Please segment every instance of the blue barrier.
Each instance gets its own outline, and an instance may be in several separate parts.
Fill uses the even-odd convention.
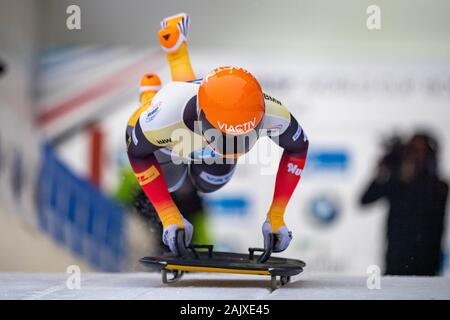
[[[121,206],[105,196],[99,189],[87,181],[79,177],[72,172],[58,159],[50,145],[43,145],[42,150],[42,164],[39,175],[37,192],[38,210],[38,222],[41,229],[51,235],[53,239],[96,267],[104,271],[119,271],[123,268],[126,257],[126,237],[124,212]]]

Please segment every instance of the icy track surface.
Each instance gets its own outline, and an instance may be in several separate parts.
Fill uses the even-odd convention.
[[[305,274],[294,277],[291,283],[273,292],[270,289],[269,277],[221,274],[185,274],[179,282],[168,285],[162,284],[160,274],[156,273],[130,273],[118,274],[96,273],[81,273],[81,289],[68,289],[66,284],[69,274],[61,273],[0,273],[0,299],[353,299],[450,299],[450,278],[436,277],[381,277],[381,289],[369,290],[366,285],[367,278],[361,277],[318,276]]]

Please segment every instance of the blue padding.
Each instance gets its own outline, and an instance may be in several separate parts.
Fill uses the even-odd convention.
[[[41,229],[52,236],[54,240],[70,249],[74,253],[80,256],[96,267],[104,271],[120,271],[126,257],[124,213],[121,206],[107,197],[96,187],[89,182],[77,176],[62,163],[55,155],[50,146],[44,145],[42,149],[42,165],[39,173],[37,194],[38,202],[38,222]]]

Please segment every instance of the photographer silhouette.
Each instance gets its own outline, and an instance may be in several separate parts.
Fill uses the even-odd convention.
[[[385,259],[385,274],[392,275],[435,275],[439,273],[442,237],[448,189],[448,185],[439,178],[437,161],[438,147],[437,141],[428,133],[417,132],[406,143],[402,143],[401,139],[395,137],[386,145],[387,151],[379,162],[375,177],[361,197],[361,204],[366,205],[383,198],[387,200],[389,204],[386,235],[387,239],[387,245]]]

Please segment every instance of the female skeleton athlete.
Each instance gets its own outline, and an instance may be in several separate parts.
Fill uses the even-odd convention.
[[[179,254],[176,243],[176,230],[185,229],[185,246],[190,244],[194,227],[183,217],[169,194],[180,187],[189,178],[198,190],[205,193],[216,191],[230,181],[236,168],[237,158],[251,150],[260,136],[267,135],[284,149],[277,172],[273,199],[262,228],[265,250],[272,243],[273,252],[281,252],[287,248],[292,238],[292,234],[285,225],[284,218],[285,209],[298,182],[305,164],[309,143],[306,135],[299,123],[283,104],[263,91],[254,76],[242,68],[228,66],[216,68],[202,79],[197,79],[190,64],[187,46],[188,16],[182,14],[163,19],[158,36],[162,48],[165,52],[171,69],[172,81],[162,88],[158,76],[149,74],[144,76],[141,82],[140,107],[129,120],[126,132],[127,153],[133,170],[141,186],[156,210],[163,225],[163,241],[174,254]],[[274,242],[268,241],[272,233]]]

